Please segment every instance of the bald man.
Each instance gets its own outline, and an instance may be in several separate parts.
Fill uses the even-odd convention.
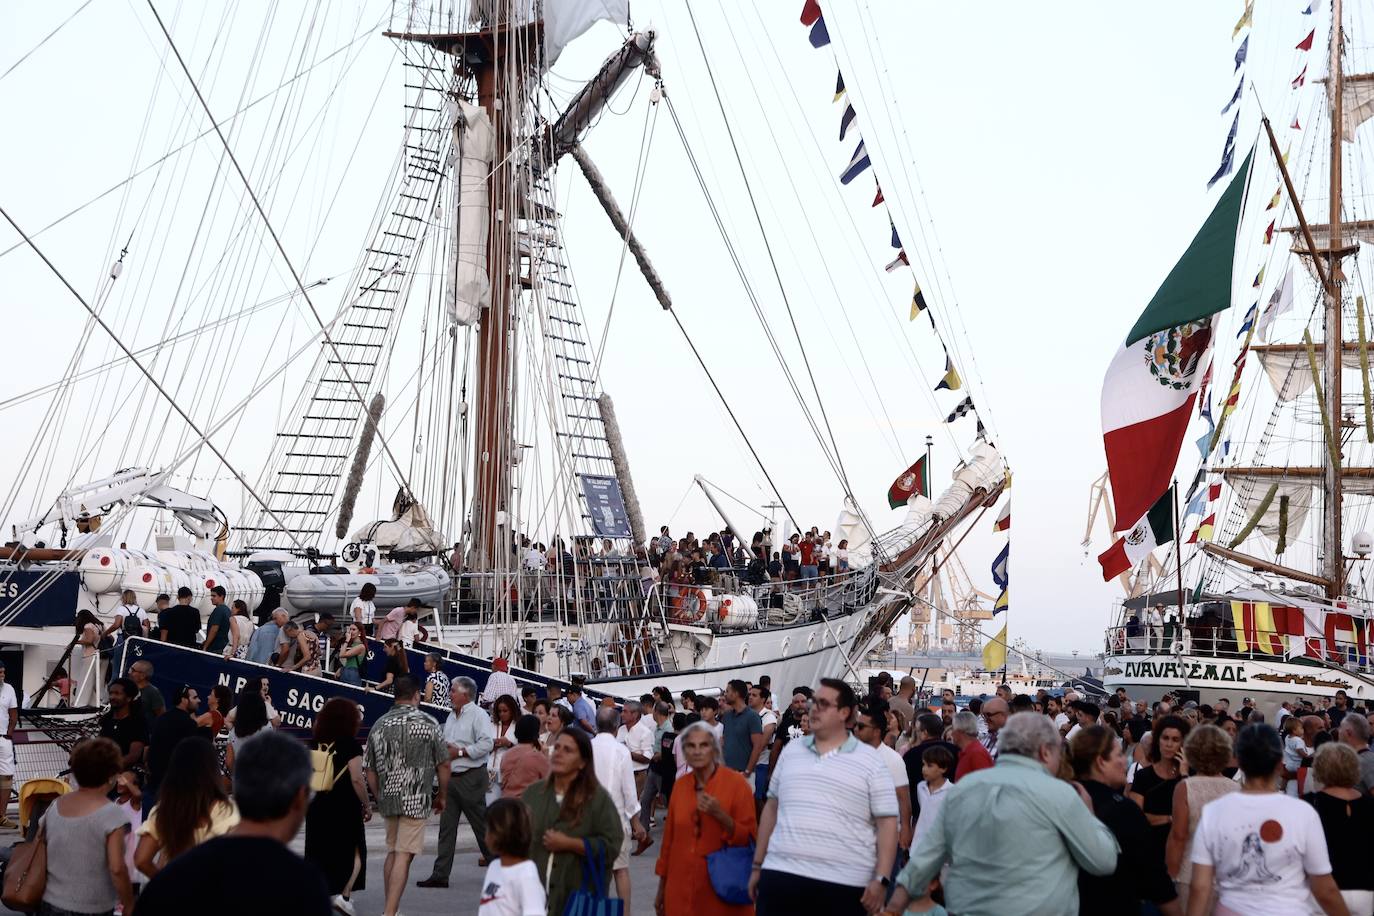
[[[987,735],[980,739],[984,747],[993,758],[997,758],[997,748],[998,734],[1007,721],[1009,710],[1007,702],[999,697],[995,697],[983,702],[981,713],[987,725]]]

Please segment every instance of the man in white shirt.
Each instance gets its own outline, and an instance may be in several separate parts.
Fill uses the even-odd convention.
[[[0,660],[0,734],[0,829],[14,829],[18,826],[7,817],[12,785],[15,774],[15,758],[12,737],[18,725],[19,702],[14,688],[5,681],[5,663]]]
[[[625,837],[612,867],[618,895],[624,902],[625,912],[632,912],[630,899],[631,881],[628,873],[629,839],[632,835],[637,843],[642,843],[648,834],[635,816],[640,812],[639,796],[636,791],[629,750],[616,739],[615,735],[620,723],[620,713],[613,707],[602,707],[597,710],[595,718],[597,734],[591,741],[597,782],[609,793],[619,815]]]
[[[884,742],[887,728],[887,703],[881,699],[871,698],[865,703],[860,705],[855,720],[854,735],[861,741],[877,751],[892,778],[898,801],[898,850],[894,865],[902,862],[905,853],[909,853],[912,838],[913,824],[909,777],[903,757]],[[895,880],[896,867],[892,875]]]
[[[481,696],[481,703],[483,707],[490,707],[501,695],[508,695],[518,700],[520,696],[519,686],[512,675],[508,671],[509,665],[506,658],[495,658],[492,662],[492,673],[488,678]]]
[[[1161,652],[1165,650],[1164,639],[1164,627],[1163,604],[1156,604],[1151,610],[1148,619],[1151,637],[1151,643],[1150,647],[1152,651]]]
[[[622,705],[622,723],[616,735],[617,740],[626,747],[630,754],[637,799],[643,796],[649,767],[656,752],[656,730],[651,720],[644,716],[642,705],[638,700],[628,700]],[[647,831],[647,815],[641,810],[639,819]],[[643,850],[638,848],[632,855],[639,855]]]
[[[754,781],[756,812],[761,813],[765,801],[770,768],[771,748],[778,723],[778,714],[770,707],[771,691],[766,686],[756,685],[748,690],[748,704],[760,717],[762,725],[763,749],[757,760],[754,773]]]

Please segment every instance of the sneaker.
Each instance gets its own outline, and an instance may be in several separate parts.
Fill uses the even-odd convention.
[[[449,888],[449,883],[448,879],[434,877],[417,881],[416,886],[422,888]]]
[[[331,903],[334,909],[346,916],[356,916],[356,912],[350,900],[340,895],[334,895],[331,899]]]
[[[19,826],[17,823],[11,820],[6,816],[0,814],[0,829],[9,830],[18,830]]]

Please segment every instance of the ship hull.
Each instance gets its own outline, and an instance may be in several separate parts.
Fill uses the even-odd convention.
[[[1258,708],[1270,715],[1285,702],[1307,699],[1319,703],[1323,698],[1332,699],[1338,690],[1344,690],[1352,701],[1367,702],[1374,700],[1374,682],[1364,675],[1298,660],[1242,658],[1160,653],[1105,656],[1103,683],[1109,693],[1123,687],[1131,700],[1157,701],[1165,692],[1210,705],[1220,698],[1228,699],[1233,710],[1238,708],[1243,697],[1253,698]]]

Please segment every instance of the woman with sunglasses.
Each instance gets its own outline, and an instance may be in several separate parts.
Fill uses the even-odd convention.
[[[654,907],[658,916],[742,916],[754,913],[754,906],[726,904],[715,894],[708,873],[707,856],[725,847],[745,845],[756,837],[757,827],[752,787],[741,774],[722,765],[720,744],[708,723],[698,721],[686,727],[681,736],[681,751],[690,770],[678,779],[670,798],[656,871],[660,879]]]

